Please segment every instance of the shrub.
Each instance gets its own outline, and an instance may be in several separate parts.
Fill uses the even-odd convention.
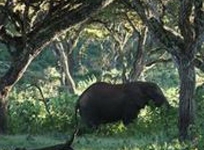
[[[53,98],[46,102],[48,111],[50,112],[47,111],[45,106],[43,102],[38,100],[32,99],[28,99],[19,101],[15,100],[12,100],[9,106],[9,131],[12,133],[36,133],[51,132],[55,131],[58,132],[62,132],[66,131],[70,128],[74,127],[74,107],[76,100],[76,96],[72,95],[62,94],[61,96],[57,98]]]

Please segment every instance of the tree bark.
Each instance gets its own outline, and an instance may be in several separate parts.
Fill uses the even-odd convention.
[[[135,81],[138,80],[138,79],[140,76],[144,68],[145,64],[145,56],[144,52],[146,44],[147,36],[148,29],[146,27],[144,33],[139,33],[138,31],[138,39],[139,37],[138,43],[137,52],[135,56],[132,69],[130,73],[130,79],[131,81]]]
[[[0,134],[5,134],[7,130],[7,103],[5,99],[2,99],[0,102]]]
[[[21,56],[13,62],[10,68],[4,76],[0,78],[0,133],[6,133],[7,125],[7,121],[6,117],[7,113],[7,96],[10,91],[14,85],[22,76],[26,70],[29,64],[30,64],[34,57],[31,55],[27,56]]]
[[[195,115],[195,103],[193,98],[195,90],[195,69],[193,61],[194,57],[193,56],[189,57],[188,56],[190,55],[184,54],[179,59],[178,69],[180,80],[180,86],[179,105],[179,121],[178,119],[179,125],[179,137],[180,141],[187,140],[187,139],[190,140],[194,137],[192,137],[191,128],[194,123]]]

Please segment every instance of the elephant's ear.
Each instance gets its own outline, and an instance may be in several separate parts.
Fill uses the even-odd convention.
[[[144,108],[148,103],[150,99],[147,97],[146,93],[141,91],[141,90],[137,88],[138,89],[127,89],[125,90],[126,100],[128,101],[133,105],[137,106],[139,108]]]
[[[143,108],[148,104],[149,100],[148,99],[136,98],[135,100],[136,104],[139,108]]]

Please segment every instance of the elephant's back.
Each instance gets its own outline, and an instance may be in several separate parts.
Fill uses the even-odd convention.
[[[86,90],[84,91],[79,100],[79,104],[82,111],[90,111],[90,110],[96,113],[99,112],[101,113],[106,112],[106,113],[110,112],[110,113],[115,111],[117,109],[118,111],[118,107],[122,107],[124,104],[125,95],[121,87],[106,83],[102,82],[100,82],[92,85]]]
[[[98,105],[96,104],[100,103],[100,106],[104,101],[104,103],[108,101],[111,102],[111,100],[118,99],[123,96],[123,92],[119,85],[117,86],[103,82],[98,82],[94,84],[93,84],[82,93],[79,99],[81,105],[86,104],[88,103],[89,105],[93,103],[94,105]]]

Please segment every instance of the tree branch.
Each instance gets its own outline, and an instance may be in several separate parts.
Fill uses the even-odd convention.
[[[194,7],[195,5],[194,14],[195,14],[194,19],[194,24],[195,28],[196,38],[198,38],[203,31],[204,29],[204,17],[203,2],[204,4],[203,0],[194,0]]]
[[[137,50],[135,54],[134,53],[134,58],[132,70],[130,72],[130,80],[135,81],[137,80],[143,70],[144,66],[144,51],[147,38],[148,30],[146,27],[141,33],[135,28],[135,27],[133,23],[127,14],[126,12],[125,15],[125,16],[130,25],[133,29],[136,34],[137,32],[138,40]]]
[[[136,11],[140,17],[142,21],[146,24],[147,24],[148,20],[148,18],[146,14],[146,9],[143,5],[141,1],[139,0],[133,2],[127,1],[122,0],[122,3],[126,5],[127,7]]]
[[[195,5],[194,13],[195,17],[194,15],[194,23],[195,35],[196,33],[195,38],[192,48],[195,52],[200,49],[204,41],[204,12],[203,8],[204,4],[203,0],[198,0],[194,1],[194,7]]]
[[[179,18],[179,27],[185,43],[191,43],[192,40],[193,42],[194,37],[194,33],[192,32],[194,32],[191,24],[190,19],[192,12],[193,1],[191,0],[183,0],[181,1],[180,1]]]
[[[48,101],[48,100],[50,100],[45,98],[42,90],[40,86],[39,86],[35,83],[30,85],[31,86],[33,86],[39,90],[37,91],[39,91],[42,98],[43,99],[38,99],[41,101],[42,101],[45,107],[45,109],[49,116],[51,122],[54,126],[54,120],[51,113],[49,108]]]
[[[145,66],[148,67],[149,67],[157,63],[167,63],[172,62],[172,59],[171,58],[167,59],[161,58],[156,60],[155,60],[148,62],[147,62]]]
[[[30,33],[29,34],[30,43],[35,47],[39,47],[44,43],[46,44],[45,40],[46,41],[47,41],[51,40],[54,36],[58,34],[62,31],[69,28],[74,25],[79,24],[85,21],[95,14],[101,9],[110,3],[114,1],[115,0],[99,0],[91,1],[85,0],[87,1],[81,1],[81,5],[76,8],[77,9],[67,10],[62,16],[54,17],[57,20],[46,20],[48,21],[44,24],[42,24],[40,28],[34,28],[34,30]]]
[[[98,23],[104,26],[105,29],[110,33],[112,37],[119,46],[120,44],[123,45],[122,43],[126,43],[124,41],[123,42],[119,36],[119,35],[118,31],[112,28],[111,27],[113,26],[109,27],[108,22],[103,21],[98,19],[92,19],[92,22]]]
[[[59,144],[47,147],[35,149],[31,149],[34,150],[72,150],[74,149],[70,146],[66,144],[68,143],[62,143],[64,144]],[[17,148],[14,150],[28,150],[25,148]]]
[[[146,13],[145,10],[147,9],[144,5],[140,0],[138,0],[133,3],[129,1],[125,1],[124,3],[127,4],[125,5],[137,12],[143,22],[146,26],[148,26],[150,32],[167,48],[168,52],[174,55],[177,55],[179,50],[179,49],[183,49],[184,43],[181,37],[177,34],[174,34],[176,33],[171,31],[173,30],[168,30],[164,25],[163,27],[163,23],[159,20],[158,19],[153,17],[149,18],[148,17],[145,13]]]
[[[163,44],[164,44],[167,49],[168,52],[174,55],[177,55],[179,53],[179,49],[183,49],[184,43],[180,36],[179,35],[174,33],[174,32],[171,31],[173,30],[169,30],[166,28],[159,22],[154,18],[150,18],[148,21],[148,26],[150,30],[151,31],[152,31],[158,40]]]
[[[49,27],[43,26],[38,30],[29,30],[32,32],[26,33],[27,37],[26,46],[22,43],[22,35],[17,35],[11,38],[14,42],[15,47],[17,50],[15,51],[17,55],[8,70],[4,75],[0,77],[0,83],[1,81],[0,88],[1,92],[0,95],[0,99],[4,99],[15,84],[22,76],[31,62],[43,49],[46,46],[53,40],[53,38],[64,30],[68,29],[87,20],[91,16],[96,14],[100,10],[107,6],[115,0],[96,0],[92,1],[88,0],[63,0],[69,2],[76,4],[80,4],[76,9],[73,5],[69,7],[74,9],[68,9],[64,16],[59,16],[55,20],[51,20],[54,22],[49,22],[49,24],[45,24]],[[16,12],[15,11],[12,3],[8,8],[3,6],[10,17],[17,21],[9,20],[9,23],[13,25],[12,27],[16,25],[16,21],[19,25],[21,21],[18,20],[20,14],[12,12]],[[39,2],[33,1],[36,5],[40,5],[43,1],[42,0]],[[5,31],[10,29],[8,28],[4,30],[1,25],[1,32],[6,33]],[[21,5],[21,1],[15,1],[15,4]],[[61,0],[56,2],[60,3],[64,2]],[[9,11],[11,6],[12,11]],[[7,2],[14,2],[9,0]],[[7,26],[2,26],[5,28]],[[8,34],[4,34],[7,36],[8,36]],[[45,20],[40,20],[43,21]]]
[[[194,63],[195,67],[199,69],[203,72],[204,72],[204,62],[197,58],[195,60],[194,58]]]

